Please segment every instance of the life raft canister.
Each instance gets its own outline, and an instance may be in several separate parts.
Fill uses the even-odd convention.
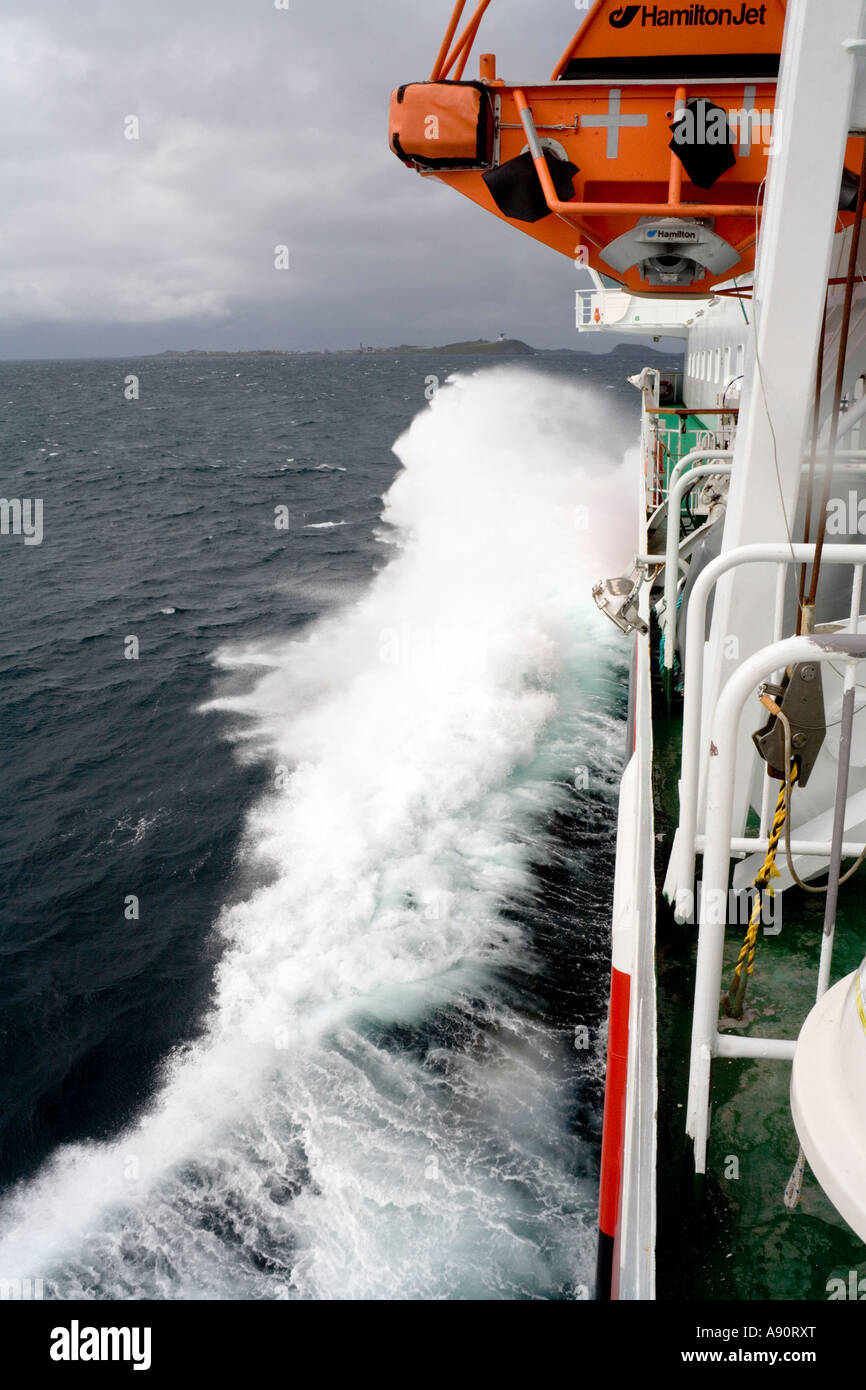
[[[407,84],[397,89],[391,96],[389,123],[391,149],[405,163],[423,169],[435,170],[486,169],[492,167],[494,150],[494,120],[489,88],[481,82],[431,82]]]

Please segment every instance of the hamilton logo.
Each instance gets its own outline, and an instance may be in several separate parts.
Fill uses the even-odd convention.
[[[766,3],[751,6],[747,0],[741,0],[739,12],[735,6],[708,6],[702,3],[693,3],[674,8],[668,8],[658,3],[619,7],[609,13],[609,24],[618,29],[625,29],[640,15],[642,28],[681,27],[741,27],[766,26],[768,7]]]

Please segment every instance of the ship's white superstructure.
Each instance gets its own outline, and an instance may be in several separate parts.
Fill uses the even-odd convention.
[[[673,527],[683,493],[670,488],[659,510],[667,514],[665,554],[650,539],[643,577],[652,584],[652,561],[665,565],[665,596],[656,602],[668,674],[684,679],[686,711],[680,795],[681,819],[667,875],[666,893],[684,923],[700,919],[688,1121],[698,1172],[705,1171],[711,1130],[710,1081],[714,1058],[755,1058],[770,1066],[794,1064],[791,1104],[806,1158],[843,1216],[866,1239],[866,1132],[861,1101],[866,1091],[866,1016],[863,967],[829,990],[834,918],[829,909],[816,982],[817,1003],[798,1038],[750,1035],[718,1017],[732,860],[736,891],[750,890],[768,858],[778,790],[755,751],[751,736],[763,721],[754,693],[766,682],[772,723],[785,719],[792,765],[814,719],[822,731],[802,787],[791,788],[772,881],[776,893],[793,883],[787,854],[800,878],[810,880],[828,870],[834,911],[841,856],[862,856],[866,833],[866,719],[853,705],[857,665],[866,652],[861,509],[866,458],[859,435],[865,364],[862,280],[850,231],[841,232],[834,221],[847,138],[860,123],[866,51],[861,0],[840,0],[831,12],[815,0],[799,0],[789,7],[780,84],[786,129],[771,161],[755,282],[723,284],[703,303],[661,305],[653,317],[644,299],[623,310],[621,293],[598,280],[592,307],[578,295],[578,327],[586,333],[620,322],[653,336],[686,336],[681,413],[712,426],[711,412],[726,408],[739,416],[724,442],[709,430],[685,465],[685,479],[715,465],[731,475],[717,542],[701,555]],[[802,564],[814,560],[820,513],[813,512],[810,541],[801,537],[810,460],[818,483],[833,464],[832,504],[851,498],[844,526],[823,537],[823,603],[798,620],[796,590]],[[658,503],[654,421],[661,408],[644,391],[644,469]],[[819,694],[791,733],[783,708],[800,674]],[[653,998],[654,980],[636,958],[631,978],[632,1014]],[[648,779],[652,750],[641,743],[639,723],[632,770],[622,792],[628,805],[633,780]],[[853,286],[844,323],[845,269],[850,264]],[[638,633],[638,661],[649,660],[649,638]],[[753,814],[759,818],[758,834],[746,830]],[[815,371],[823,381],[816,408]]]
[[[866,245],[859,247],[866,202],[866,26],[863,0],[770,0],[758,7],[641,7],[594,0],[548,84],[511,86],[498,76],[494,55],[481,55],[478,82],[461,81],[487,0],[457,34],[464,3],[458,0],[430,81],[398,89],[392,99],[391,145],[398,157],[575,262],[577,330],[682,344],[682,370],[648,364],[630,379],[641,393],[639,488],[642,522],[637,551],[625,573],[598,580],[594,601],[633,645],[628,755],[621,786],[613,915],[612,975],[600,1208],[599,1297],[648,1298],[655,1292],[658,1023],[656,1007],[657,862],[665,874],[663,894],[678,922],[697,928],[688,1094],[681,1103],[698,1176],[713,1171],[711,1089],[714,1068],[729,1060],[779,1071],[794,1064],[793,1111],[804,1153],[794,1156],[786,1203],[796,1206],[807,1160],[842,1216],[864,1234],[866,1135],[851,1097],[866,1090],[866,1013],[863,968],[831,988],[839,894],[860,894],[866,858],[866,716],[856,703],[866,657],[866,436]],[[785,1029],[743,1007],[765,911],[773,895],[793,903],[792,885],[820,896],[825,926],[805,968],[816,1009]],[[683,710],[675,835],[661,847],[654,801],[654,737],[659,717]],[[705,138],[709,116],[722,136]],[[740,903],[749,897],[744,940]]]

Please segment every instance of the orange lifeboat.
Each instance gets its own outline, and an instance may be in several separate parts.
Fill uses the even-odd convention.
[[[496,216],[561,253],[618,280],[634,294],[705,295],[720,281],[747,273],[753,266],[775,109],[777,75],[785,13],[784,0],[720,5],[664,0],[635,5],[596,0],[546,86],[510,86],[496,76],[495,57],[482,54],[477,81],[462,76],[489,0],[482,0],[458,36],[466,0],[457,1],[429,81],[402,86],[391,98],[390,147],[410,167],[446,182]],[[861,143],[852,139],[847,163],[859,168]],[[842,224],[852,220],[840,199]]]

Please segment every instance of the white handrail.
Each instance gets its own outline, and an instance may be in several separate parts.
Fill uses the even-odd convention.
[[[714,1055],[731,1055],[731,1040],[721,1045],[718,1027],[718,1016],[727,911],[730,846],[739,727],[745,701],[771,672],[803,661],[822,662],[843,658],[866,660],[866,637],[833,633],[788,638],[761,649],[742,664],[725,685],[715,710],[711,728],[713,751],[709,767],[707,795],[707,841],[704,859],[686,1129],[695,1142],[695,1171],[705,1172],[711,1063]]]
[[[724,461],[733,461],[733,450],[702,448],[692,451],[679,460],[672,470],[668,482],[668,495],[687,468],[691,467],[695,463],[713,459],[718,459]]]
[[[799,564],[810,563],[814,558],[815,544],[754,543],[730,550],[710,562],[697,577],[690,594],[687,613],[684,673],[684,695],[680,789],[680,809],[677,862],[672,883],[666,884],[667,896],[674,904],[677,921],[687,921],[692,912],[700,770],[700,747],[706,614],[710,592],[721,576],[738,565],[753,563]],[[824,547],[822,563],[858,565],[866,564],[866,545],[833,545]],[[778,641],[780,632],[773,635]]]
[[[683,499],[698,478],[721,474],[730,476],[732,464],[728,462],[717,463],[713,462],[696,466],[673,482],[669,490],[666,539],[666,557],[664,581],[664,633],[665,637],[664,666],[666,671],[673,671],[676,642],[676,602],[679,572],[677,563],[680,543],[679,526],[679,511]]]
[[[667,504],[668,514],[666,561],[670,561],[675,557],[679,544],[679,518],[673,532],[677,539],[675,547],[672,537],[670,522],[675,500],[678,508],[687,489],[676,497],[676,489],[685,468],[699,458],[726,460],[734,458],[732,450],[698,450],[687,455],[675,466],[670,475]],[[672,671],[676,647],[676,621],[670,622],[671,640],[668,635],[671,604],[675,608],[679,575],[677,571],[666,570],[664,587],[665,607],[665,643],[664,662],[665,670]],[[864,451],[838,451],[835,472],[841,476],[856,475],[866,472],[866,463],[851,460],[866,458]],[[717,468],[709,470],[709,475],[714,473],[730,474],[731,466],[721,465]],[[707,470],[693,469],[689,476],[699,475],[708,476]],[[808,472],[808,465],[804,465],[804,472]]]

